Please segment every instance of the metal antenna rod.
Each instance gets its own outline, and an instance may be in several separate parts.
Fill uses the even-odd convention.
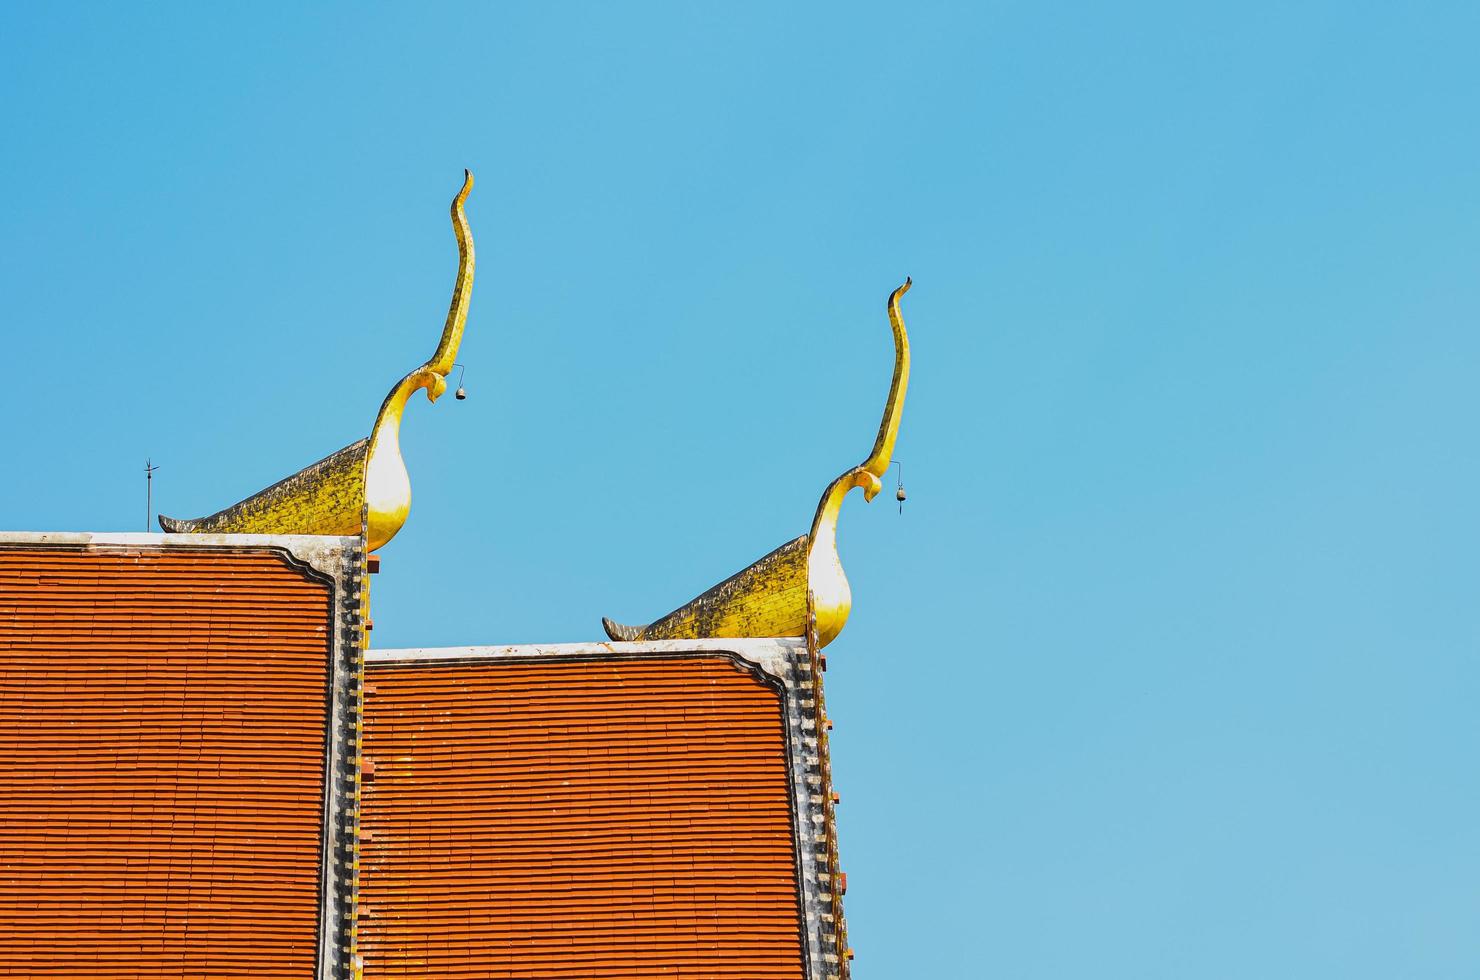
[[[150,529],[150,523],[152,519],[152,474],[160,468],[156,465],[152,465],[152,460],[146,457],[146,521],[144,529],[147,533]]]

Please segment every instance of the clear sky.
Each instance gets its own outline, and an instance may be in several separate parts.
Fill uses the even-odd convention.
[[[849,498],[839,532],[856,611],[830,652],[829,693],[857,978],[1455,978],[1480,976],[1480,522],[1480,267],[1480,8],[1473,4],[849,5],[22,5],[0,7],[0,362],[6,365],[0,527],[33,530],[141,530],[146,455],[158,462],[158,509],[181,518],[212,512],[366,434],[388,387],[433,352],[457,260],[445,209],[468,165],[479,269],[465,344],[468,401],[413,402],[402,433],[417,500],[374,585],[377,646],[593,640],[602,615],[636,623],[664,612],[806,528],[824,484],[869,451],[891,368],[884,298],[907,275],[915,368],[898,448],[910,500]]]

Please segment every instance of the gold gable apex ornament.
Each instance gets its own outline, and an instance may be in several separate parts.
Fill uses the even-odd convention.
[[[880,491],[896,442],[910,371],[909,343],[899,306],[900,298],[912,287],[909,278],[888,297],[887,309],[895,346],[894,376],[873,450],[865,461],[841,474],[823,491],[809,533],[797,537],[676,610],[645,626],[625,626],[603,617],[604,630],[612,640],[634,640],[800,636],[807,634],[809,591],[814,599],[818,646],[828,645],[842,631],[851,610],[851,592],[836,546],[837,521],[844,496],[857,486],[869,502]]]
[[[411,499],[410,479],[400,452],[399,429],[406,402],[415,391],[425,388],[428,400],[434,403],[447,388],[446,378],[454,366],[467,319],[475,266],[474,244],[463,208],[474,181],[470,171],[465,170],[465,181],[451,204],[451,217],[459,251],[459,266],[451,303],[440,342],[432,358],[399,381],[384,398],[370,435],[261,491],[210,516],[188,521],[159,516],[160,527],[170,533],[261,533],[366,536],[368,550],[376,550],[393,538],[407,520]]]

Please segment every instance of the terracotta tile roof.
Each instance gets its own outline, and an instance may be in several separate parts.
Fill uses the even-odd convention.
[[[0,534],[0,838],[0,975],[351,977],[355,951],[367,977],[625,978],[671,976],[845,980],[848,974],[817,644],[799,639],[712,640],[372,652],[361,659],[364,555],[355,539],[296,537]]]
[[[358,936],[366,977],[634,978],[655,976],[801,978],[804,972],[786,727],[781,694],[726,659],[692,657],[370,666],[366,686],[365,756],[373,772],[364,782]]]
[[[319,908],[332,590],[269,550],[0,548],[0,811],[0,974],[111,977],[251,974],[255,977],[311,977],[315,972]]]

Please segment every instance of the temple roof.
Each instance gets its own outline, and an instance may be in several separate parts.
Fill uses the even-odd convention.
[[[391,541],[410,513],[410,480],[399,450],[400,417],[416,390],[435,400],[446,388],[468,317],[475,253],[463,206],[473,183],[468,173],[450,208],[460,259],[450,307],[435,353],[391,387],[367,437],[204,519],[159,518],[168,535],[0,535],[0,727],[17,748],[0,773],[0,847],[21,857],[16,874],[0,881],[0,970],[81,968],[95,975],[205,975],[224,967],[280,977],[711,976],[845,980],[849,972],[820,651],[842,631],[852,600],[835,542],[841,502],[856,487],[871,501],[891,463],[910,375],[910,347],[900,306],[911,280],[891,292],[885,306],[895,351],[891,385],[871,453],[824,488],[808,530],[667,615],[640,627],[602,620],[612,643],[368,651],[370,551]]]
[[[321,537],[3,534],[0,545],[0,727],[7,749],[0,769],[0,972],[8,975],[215,976],[248,963],[255,976],[314,976],[347,943],[345,910],[337,902],[333,871],[350,847],[338,815],[347,809],[341,739],[351,715],[339,696],[360,637],[345,608],[353,599],[359,540]]]
[[[583,976],[616,978],[667,975],[830,978],[848,974],[826,720],[816,639],[774,638],[371,650],[367,655],[363,831],[358,929],[366,976],[546,975],[579,963]]]

